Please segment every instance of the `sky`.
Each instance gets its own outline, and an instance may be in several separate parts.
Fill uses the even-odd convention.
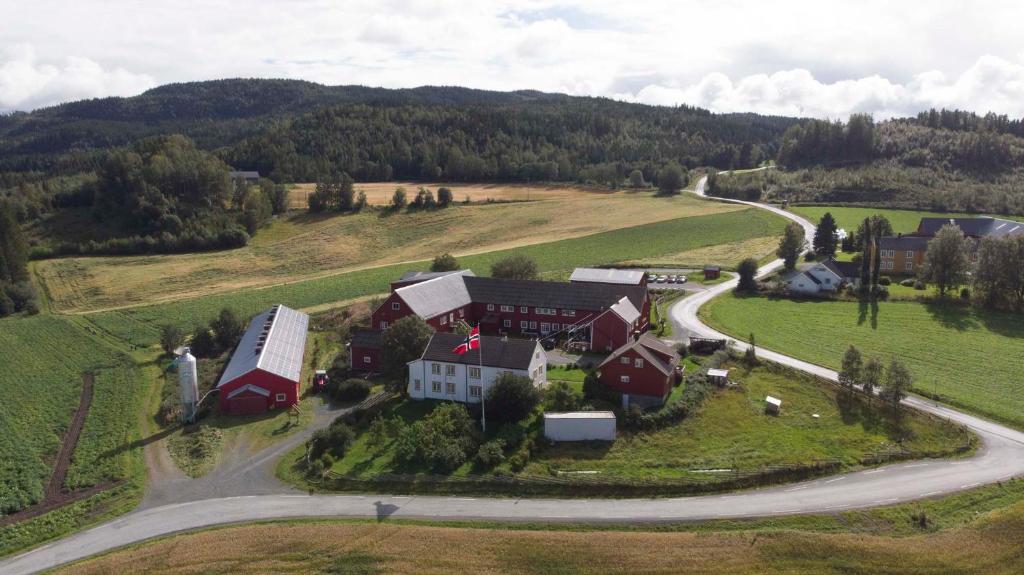
[[[329,84],[356,84],[394,88],[427,85],[455,85],[494,90],[531,89],[663,105],[691,104],[719,112],[745,112],[840,119],[863,111],[881,119],[942,107],[1024,116],[1024,3],[1008,1],[807,1],[687,0],[659,2],[608,0],[471,0],[376,0],[372,1],[264,0],[240,1],[0,0],[0,111],[28,110],[83,98],[135,95],[161,84],[235,77],[294,78]]]

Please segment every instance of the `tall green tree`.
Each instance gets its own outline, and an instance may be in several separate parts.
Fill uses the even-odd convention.
[[[488,420],[498,423],[516,423],[527,417],[539,404],[541,400],[541,393],[530,378],[508,372],[504,372],[497,377],[487,393],[486,402],[487,416]]]
[[[392,197],[391,204],[391,209],[395,211],[399,211],[405,207],[408,203],[406,191],[403,187],[397,187]]]
[[[416,315],[410,315],[396,321],[383,331],[381,338],[381,361],[383,369],[393,375],[402,375],[407,363],[421,357],[434,331],[423,319]]]
[[[881,386],[884,370],[883,365],[874,357],[868,359],[863,368],[861,382],[863,391],[870,396]]]
[[[29,251],[27,242],[17,220],[12,206],[5,202],[0,202],[0,283],[16,283],[28,280],[27,264],[29,257]]]
[[[350,177],[348,173],[342,172],[335,185],[337,200],[336,210],[343,212],[347,212],[352,210],[354,202],[354,180]]]
[[[430,267],[430,271],[435,272],[455,271],[460,269],[459,264],[455,257],[448,253],[444,253],[435,257]]]
[[[849,388],[853,388],[861,383],[863,368],[863,360],[860,352],[855,346],[850,345],[844,354],[842,361],[842,367],[838,375],[839,383],[845,387]]]
[[[906,397],[912,386],[913,381],[910,372],[903,363],[894,358],[890,363],[886,371],[885,382],[880,396],[886,401],[895,407],[899,406],[901,401]]]
[[[929,241],[921,273],[921,277],[937,286],[940,296],[945,296],[949,290],[954,290],[967,282],[970,269],[970,241],[964,235],[960,228],[952,224],[947,224],[940,229],[933,238]]]
[[[222,350],[227,350],[231,349],[235,346],[242,334],[245,328],[244,324],[235,312],[229,308],[223,308],[215,319],[210,323],[210,327],[214,334],[218,347]]]
[[[747,258],[741,261],[737,269],[739,275],[739,279],[736,290],[740,292],[745,292],[749,293],[756,292],[758,288],[756,277],[758,269],[758,261],[752,258]]]
[[[871,240],[872,234],[872,223],[870,218],[865,218],[858,230],[858,237],[861,237],[860,245],[862,252],[860,276],[861,284],[860,289],[864,291],[868,290],[871,284],[872,271],[874,259],[878,256],[877,250]]]
[[[533,259],[521,254],[516,254],[505,257],[491,265],[491,276],[497,278],[519,280],[530,280],[537,279],[539,275],[537,264]]]
[[[784,260],[784,265],[787,270],[794,270],[805,242],[805,235],[803,227],[794,221],[787,225],[777,251],[777,255]]]
[[[819,256],[825,258],[830,258],[834,257],[838,246],[838,230],[836,222],[834,218],[830,212],[826,212],[819,221],[815,231],[813,242],[813,248],[815,253]]]
[[[668,195],[677,194],[687,184],[687,176],[684,170],[677,164],[673,162],[668,164],[659,171],[657,179],[658,183],[659,193],[663,195]]]

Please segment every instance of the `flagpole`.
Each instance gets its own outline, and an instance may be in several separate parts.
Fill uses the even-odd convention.
[[[486,434],[486,418],[485,399],[486,391],[484,385],[484,377],[482,361],[482,334],[479,333],[479,322],[477,327],[478,333],[478,354],[480,374],[481,400],[482,432]]]

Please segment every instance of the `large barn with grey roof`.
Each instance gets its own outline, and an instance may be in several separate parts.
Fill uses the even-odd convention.
[[[255,316],[244,333],[217,385],[220,410],[225,413],[250,414],[290,407],[298,402],[302,368],[309,319],[308,315],[281,305],[276,306]]]

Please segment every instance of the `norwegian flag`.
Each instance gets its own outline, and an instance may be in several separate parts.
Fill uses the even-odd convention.
[[[466,353],[472,349],[478,349],[480,345],[480,341],[479,326],[475,326],[463,342],[451,350],[456,354],[461,355]]]

